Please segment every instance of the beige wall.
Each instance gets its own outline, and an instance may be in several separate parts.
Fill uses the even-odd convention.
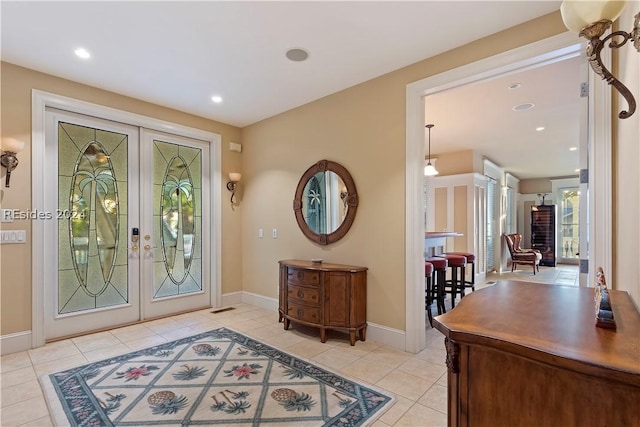
[[[539,179],[529,179],[521,180],[519,184],[519,192],[522,194],[552,193],[552,185],[551,181],[547,178],[541,178]]]
[[[222,166],[223,178],[228,172],[242,169],[241,153],[227,151],[229,141],[241,142],[241,132],[238,128],[148,103],[2,62],[1,67],[1,138],[12,137],[26,142],[27,148],[18,155],[20,164],[12,174],[10,188],[0,187],[0,205],[6,209],[30,210],[31,204],[31,179],[30,156],[31,124],[31,89],[36,89],[155,118],[216,133],[222,134]],[[22,245],[0,245],[1,256],[0,291],[1,335],[31,330],[31,223],[27,220],[1,224],[3,229],[26,229],[29,243]],[[228,191],[223,188],[222,226],[222,286],[223,292],[240,291],[242,282],[241,255],[241,243],[237,237],[241,231],[241,216],[239,211],[232,212],[228,200]],[[6,170],[2,167],[2,183]]]
[[[277,295],[277,260],[285,258],[303,258],[322,257],[327,261],[368,266],[368,321],[400,330],[405,330],[405,199],[405,93],[407,84],[565,31],[559,13],[555,13],[396,71],[255,124],[242,130],[245,144],[244,167],[247,174],[245,198],[243,205],[243,290],[273,297]],[[322,247],[307,240],[297,228],[292,209],[292,199],[299,177],[313,163],[324,158],[340,162],[349,169],[358,188],[360,203],[353,228],[342,241],[328,247]],[[257,229],[277,227],[280,231],[278,239],[257,239]],[[473,156],[467,155],[464,172],[468,172]],[[437,168],[442,167],[438,158]]]
[[[616,118],[619,111],[628,109],[627,101],[620,97],[614,97],[613,126],[613,172],[613,255],[614,273],[610,281],[613,287],[629,292],[634,299],[636,306],[640,308],[640,264],[637,257],[640,252],[640,222],[637,217],[640,209],[640,54],[629,43],[618,50],[614,50],[614,72],[629,89],[639,104],[635,113],[632,117],[623,120]],[[628,31],[633,27],[633,15],[640,11],[640,1],[628,2],[623,14],[617,22],[621,30]]]
[[[482,156],[473,150],[465,150],[456,152],[444,153],[437,156],[436,168],[441,176],[455,175],[474,172],[482,173]]]

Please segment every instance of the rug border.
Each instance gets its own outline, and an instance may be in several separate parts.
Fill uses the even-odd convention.
[[[381,408],[362,424],[361,427],[366,427],[378,420],[389,410],[394,406],[397,401],[396,395],[390,391],[377,386],[361,379],[352,377],[339,372],[334,368],[330,368],[320,363],[298,355],[293,352],[275,347],[275,346],[255,337],[248,333],[239,331],[235,329],[225,326],[221,326],[202,332],[193,333],[184,337],[169,340],[167,343],[194,336],[201,334],[223,329],[245,336],[281,352],[288,354],[297,359],[333,373],[353,382],[360,384],[378,392],[389,396],[390,400],[385,406]],[[68,419],[60,401],[54,386],[50,379],[50,375],[71,369],[103,361],[112,357],[106,357],[106,358],[93,361],[89,361],[60,370],[41,375],[38,379],[45,396],[45,402],[49,411],[54,426],[68,426]],[[142,351],[155,346],[151,345],[141,349],[129,351],[121,354],[122,355],[138,351]]]
[[[52,422],[54,426],[68,426],[69,422],[64,410],[49,376],[49,375],[61,371],[56,371],[51,373],[42,375],[38,378],[39,382],[45,398],[45,402],[50,414]],[[94,362],[87,362],[87,363],[68,368],[66,369],[71,369]]]

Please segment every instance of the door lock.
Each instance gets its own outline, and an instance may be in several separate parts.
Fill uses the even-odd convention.
[[[132,244],[131,249],[133,252],[137,252],[139,248],[137,244],[139,240],[139,230],[137,227],[133,227],[135,228],[132,228],[131,236],[131,240]]]

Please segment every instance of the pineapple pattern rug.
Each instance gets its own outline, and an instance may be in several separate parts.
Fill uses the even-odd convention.
[[[248,426],[265,425],[318,426],[364,426],[370,424],[392,405],[394,397],[362,382],[349,379],[226,328],[220,328],[211,331],[44,376],[40,379],[55,424],[77,426],[160,426],[223,425]]]

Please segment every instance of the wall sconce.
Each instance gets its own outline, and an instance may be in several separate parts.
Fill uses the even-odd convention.
[[[636,108],[636,102],[634,97],[626,86],[619,81],[601,62],[601,52],[606,42],[610,41],[609,48],[617,49],[624,45],[631,39],[640,54],[640,12],[635,15],[634,27],[630,33],[623,31],[617,31],[613,32],[601,40],[600,37],[611,27],[613,22],[619,17],[625,7],[625,1],[587,1],[565,0],[561,5],[561,13],[565,26],[570,30],[589,40],[586,50],[588,60],[594,72],[600,76],[611,85],[627,100],[629,107],[628,111],[622,110],[619,114],[619,118],[623,119],[632,116]],[[620,37],[619,41],[610,39]]]
[[[234,172],[230,172],[232,173],[229,173],[229,182],[227,182],[227,189],[232,193],[231,196],[230,200],[232,208],[233,210],[234,208],[235,202],[234,197],[235,199],[235,193],[237,185],[237,184],[241,179],[241,173]]]
[[[439,174],[439,173],[431,163],[430,146],[431,145],[430,140],[430,135],[431,129],[436,125],[432,124],[428,124],[424,127],[428,128],[428,161],[424,169],[424,175],[427,176],[434,176]]]
[[[3,153],[0,157],[0,164],[7,169],[5,184],[6,189],[10,187],[10,181],[11,173],[17,166],[19,162],[16,154],[24,149],[25,143],[21,141],[16,140],[12,138],[6,138],[2,140],[2,147]]]

